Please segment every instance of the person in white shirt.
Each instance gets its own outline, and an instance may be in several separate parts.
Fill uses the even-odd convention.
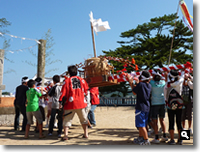
[[[189,74],[185,74],[185,78],[184,85],[185,85],[184,87],[188,89],[186,90],[185,91],[188,91],[185,93],[184,91],[183,89],[183,93],[184,93],[186,94],[187,95],[183,96],[183,100],[185,101],[184,105],[185,107],[182,112],[182,122],[183,130],[185,130],[185,122],[187,118],[188,122],[188,130],[190,130],[190,133],[193,134],[193,132],[191,128],[192,120],[192,116],[193,100],[193,77]]]
[[[176,144],[174,138],[174,125],[175,119],[174,119],[176,116],[176,123],[178,130],[179,135],[178,138],[177,144],[183,145],[182,144],[182,140],[180,140],[180,132],[182,129],[181,121],[182,113],[182,105],[178,105],[178,103],[173,105],[170,105],[170,101],[168,101],[170,96],[169,97],[169,93],[172,87],[176,92],[175,93],[178,101],[178,97],[180,97],[181,99],[182,90],[184,79],[184,71],[182,72],[180,76],[179,75],[178,71],[174,70],[171,70],[168,74],[167,93],[167,97],[165,97],[167,105],[168,114],[169,124],[169,131],[171,140],[167,143],[171,145],[172,145]]]

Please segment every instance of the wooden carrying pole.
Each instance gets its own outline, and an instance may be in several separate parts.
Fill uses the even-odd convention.
[[[96,50],[95,45],[94,34],[92,22],[89,23],[91,23],[91,27],[92,37],[93,47],[94,53],[94,57],[96,57]]]

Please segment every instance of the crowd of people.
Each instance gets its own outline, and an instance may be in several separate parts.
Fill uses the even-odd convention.
[[[99,103],[99,92],[98,87],[92,87],[90,88],[85,80],[77,75],[77,67],[74,65],[68,67],[69,77],[65,76],[64,82],[59,81],[61,80],[59,75],[53,75],[53,81],[48,82],[46,87],[42,87],[42,79],[38,77],[34,80],[30,79],[29,81],[28,77],[22,77],[22,84],[16,88],[16,94],[14,104],[16,113],[14,123],[14,129],[19,131],[19,118],[20,112],[23,116],[23,122],[21,132],[25,132],[25,139],[29,138],[29,134],[30,126],[34,124],[33,119],[34,116],[36,120],[35,132],[39,132],[39,138],[46,138],[43,134],[43,123],[46,118],[46,123],[45,127],[48,128],[48,136],[52,136],[54,128],[56,127],[58,128],[57,132],[58,138],[62,138],[61,137],[62,132],[64,128],[64,136],[61,140],[68,140],[68,130],[72,124],[72,120],[76,112],[78,116],[84,132],[83,138],[88,138],[88,128],[92,128],[96,126],[95,116],[94,111],[96,107]],[[45,109],[46,105],[48,110],[47,115],[45,115]]]
[[[85,80],[77,75],[77,67],[74,65],[68,67],[69,78],[65,76],[64,82],[60,82],[60,75],[53,75],[53,81],[48,82],[46,87],[42,87],[42,79],[38,77],[34,80],[23,77],[22,80],[22,84],[16,88],[16,97],[14,102],[16,115],[14,125],[14,130],[19,130],[19,114],[21,113],[23,117],[22,127],[21,131],[25,133],[25,138],[29,138],[30,125],[34,124],[33,117],[36,117],[36,124],[35,131],[39,133],[39,138],[46,138],[43,134],[43,123],[46,119],[46,123],[45,127],[48,128],[48,136],[52,136],[55,127],[58,128],[57,132],[58,138],[61,138],[63,132],[62,140],[68,140],[69,129],[70,129],[74,115],[77,114],[83,129],[83,138],[88,138],[88,128],[92,128],[96,126],[94,111],[99,103],[99,92],[98,87],[92,87],[90,88]],[[133,143],[141,145],[149,145],[153,143],[159,144],[161,142],[166,142],[171,145],[176,143],[174,139],[174,127],[175,119],[179,135],[178,137],[177,144],[184,144],[180,138],[180,130],[186,130],[185,125],[185,120],[188,120],[188,129],[192,134],[192,127],[191,129],[192,119],[193,97],[193,76],[182,71],[181,75],[177,70],[172,70],[165,73],[163,77],[161,72],[155,70],[152,75],[147,71],[142,71],[139,78],[128,75],[129,83],[132,89],[133,94],[137,95],[137,100],[135,108],[135,125],[139,131],[139,136],[133,140]],[[164,120],[166,111],[167,110],[169,125],[167,127]],[[152,133],[155,133],[155,138],[151,141],[148,140],[148,136]],[[161,129],[158,128],[158,118],[160,123]],[[167,128],[170,136],[169,140],[167,136]],[[159,132],[162,131],[162,137],[159,137]],[[47,116],[45,113],[45,108],[47,105]]]
[[[133,93],[137,95],[137,100],[135,109],[135,124],[139,132],[139,137],[134,139],[134,143],[142,145],[149,145],[153,143],[159,144],[161,142],[166,142],[171,145],[176,144],[174,137],[174,124],[176,119],[176,124],[178,131],[178,137],[177,144],[182,145],[183,143],[180,137],[180,130],[186,130],[185,125],[185,120],[188,119],[188,124],[191,135],[193,133],[191,126],[192,118],[193,96],[193,78],[190,74],[183,71],[179,74],[178,70],[172,70],[165,73],[163,77],[161,71],[154,71],[151,76],[148,71],[143,71],[139,77],[139,79],[134,77],[128,76],[130,85],[132,89]],[[170,139],[168,142],[168,138],[166,135],[166,126],[164,121],[166,109],[168,114],[168,120],[169,124],[168,128]],[[148,133],[152,133],[153,131],[156,137],[150,142],[148,139]],[[161,129],[163,135],[160,140],[158,133]],[[160,130],[158,130],[158,116],[161,127]],[[150,126],[151,128],[151,132],[148,132]]]

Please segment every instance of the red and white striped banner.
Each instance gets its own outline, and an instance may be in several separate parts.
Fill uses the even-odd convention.
[[[178,70],[185,69],[185,73],[192,73],[193,69],[191,68],[192,66],[193,65],[189,62],[188,62],[185,64],[177,65],[168,67],[158,68],[156,69],[159,70],[162,72],[173,70]],[[108,79],[111,80],[117,79],[119,83],[120,82],[123,82],[128,81],[127,75],[129,74],[127,73],[123,73],[125,72],[121,73],[120,75],[114,75],[109,77]],[[137,72],[130,74],[133,76],[138,76],[140,75],[142,71],[138,72]],[[152,74],[154,70],[152,69],[151,69],[148,71]],[[165,74],[161,75],[164,76],[164,75]]]

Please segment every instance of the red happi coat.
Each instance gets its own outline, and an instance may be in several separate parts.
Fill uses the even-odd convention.
[[[60,100],[58,101],[62,101],[63,97],[67,98],[66,99],[66,102],[64,106],[64,110],[75,109],[81,109],[86,107],[87,105],[87,104],[84,99],[86,94],[87,94],[88,86],[87,82],[82,78],[77,76],[73,76],[65,80],[65,82],[62,88],[61,93]]]
[[[92,87],[91,89],[90,87],[91,101],[91,105],[98,105],[100,103],[99,98],[99,92],[98,87]]]

